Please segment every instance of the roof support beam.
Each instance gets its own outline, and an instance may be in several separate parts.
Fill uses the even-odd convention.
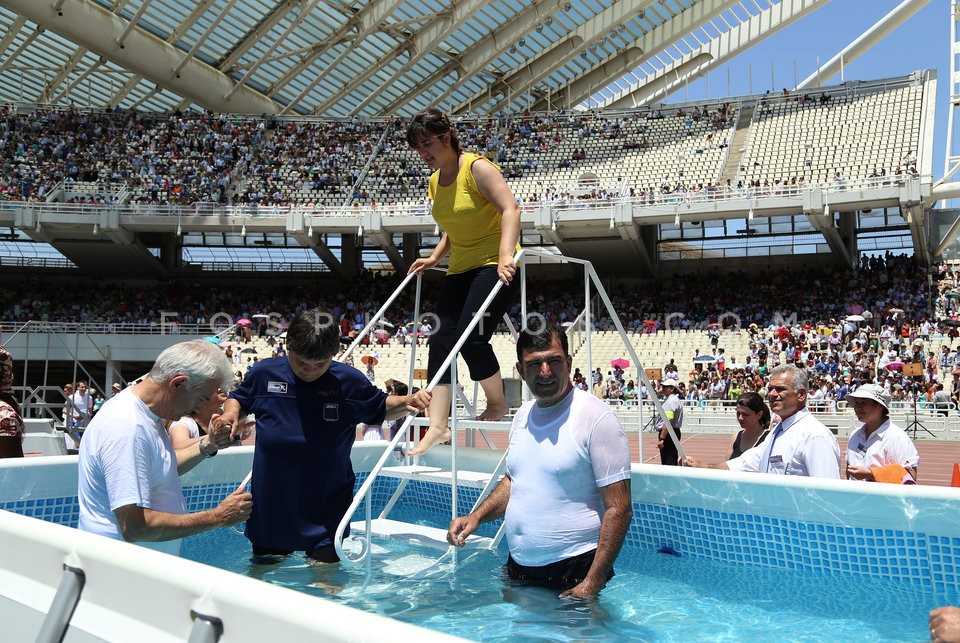
[[[550,0],[543,2],[535,2],[508,24],[478,42],[460,55],[456,61],[460,77],[435,100],[441,105],[449,96],[466,82],[481,72],[510,46],[516,44],[520,37],[559,11],[563,4],[563,0]],[[415,97],[415,94],[408,94],[388,107],[384,112],[393,113]],[[469,108],[462,105],[455,111]],[[430,87],[431,83],[423,83],[424,87]],[[486,92],[482,98],[486,99]]]
[[[929,3],[930,0],[905,0],[872,26],[830,60],[796,86],[796,90],[819,87],[838,73],[842,72],[844,65],[848,64],[870,49]]]
[[[2,39],[0,39],[0,58],[3,58],[9,48],[27,22],[26,18],[18,15],[11,25],[11,28],[4,34]],[[11,56],[6,58],[7,61],[12,61],[13,56]],[[5,65],[7,64],[5,60]]]
[[[593,18],[570,33],[566,39],[545,50],[537,57],[511,75],[502,79],[500,87],[503,98],[485,109],[492,113],[508,107],[511,97],[524,93],[587,49],[598,43],[610,32],[640,15],[651,7],[654,2],[648,1],[633,3],[619,2],[615,3]],[[473,100],[482,101],[484,97],[475,95]],[[464,109],[465,105],[460,105],[457,109]],[[530,28],[536,25],[534,21]],[[495,86],[494,94],[498,92]]]
[[[411,40],[397,45],[381,58],[385,61],[392,61],[404,54],[408,55],[408,60],[401,70],[389,72],[393,76],[400,76],[423,58],[452,31],[461,26],[486,4],[488,0],[467,0],[453,4],[447,11],[440,14],[412,36]],[[376,66],[372,66],[356,76],[350,83],[334,93],[314,108],[313,113],[322,113],[349,94],[382,70]]]
[[[173,70],[180,61],[183,52],[137,26],[128,30],[129,23],[91,0],[73,0],[63,6],[60,15],[52,8],[55,3],[48,0],[0,0],[1,5],[122,66],[166,88],[207,109],[224,113],[275,113],[279,108],[273,101],[248,87],[244,87],[229,98],[225,98],[235,84],[231,78],[206,64],[193,59],[176,75]],[[123,46],[117,42],[117,37],[127,30]]]
[[[343,50],[331,64],[327,66],[327,70],[337,68],[345,57],[354,51],[359,43],[379,29],[384,20],[402,4],[403,0],[378,0],[365,5],[354,21],[347,21],[329,37],[322,42],[313,47],[312,51],[266,89],[266,93],[271,96],[306,70],[333,44],[352,38],[351,44]],[[281,112],[285,114],[293,110],[303,97],[327,75],[325,69],[311,83],[306,90],[303,91]]]
[[[608,100],[603,106],[610,108],[634,108],[651,103],[666,97],[694,78],[725,62],[826,4],[830,0],[782,0],[777,5],[773,5],[715,38],[703,46],[663,66],[643,82]],[[684,25],[671,21],[652,31],[636,43],[646,52],[654,53],[660,51],[702,22]],[[708,1],[694,6],[703,8],[706,15],[712,16],[728,3],[714,2],[713,11],[707,11]],[[650,91],[651,83],[657,83],[658,90]],[[692,60],[704,61],[695,66],[689,65]],[[662,77],[670,77],[672,81],[664,83]],[[677,71],[682,68],[686,71],[681,74]]]
[[[567,85],[564,92],[569,91],[571,98],[571,104],[577,104],[593,96],[597,88],[610,79],[624,74],[639,65],[646,53],[639,48],[632,47],[607,60],[573,82]],[[532,108],[536,110],[546,109],[547,101],[541,98]],[[554,100],[552,104],[560,104],[559,100]]]

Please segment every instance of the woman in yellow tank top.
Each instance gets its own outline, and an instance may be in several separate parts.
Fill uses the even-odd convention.
[[[432,216],[443,229],[441,240],[430,255],[416,260],[407,272],[412,273],[431,269],[449,254],[449,268],[441,283],[435,310],[438,322],[429,342],[428,376],[431,381],[498,280],[504,283],[485,315],[461,349],[472,379],[479,382],[485,393],[487,406],[477,419],[494,421],[502,419],[508,410],[499,365],[488,341],[519,290],[514,257],[519,250],[520,210],[498,167],[484,157],[462,151],[456,131],[446,114],[435,108],[416,114],[405,135],[409,144],[433,171],[428,188],[433,202]],[[434,445],[450,439],[449,416],[452,392],[449,369],[433,390],[430,402],[430,426],[413,455],[423,454]]]

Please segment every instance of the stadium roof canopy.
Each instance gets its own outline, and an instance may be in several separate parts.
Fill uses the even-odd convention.
[[[593,107],[631,107],[660,99],[742,51],[825,4],[829,0],[557,0],[520,2],[477,0],[0,0],[0,100],[7,102],[77,104],[95,107],[119,107],[155,111],[201,108],[223,113],[271,113],[339,118],[409,115],[432,105],[451,112]]]

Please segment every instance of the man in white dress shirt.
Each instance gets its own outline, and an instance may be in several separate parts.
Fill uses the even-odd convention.
[[[684,462],[685,466],[757,472],[784,475],[796,475],[840,479],[840,449],[836,438],[825,425],[814,417],[806,407],[808,377],[804,371],[792,365],[781,365],[771,371],[767,399],[772,412],[780,417],[781,421],[764,441],[745,452],[737,458],[716,464],[704,464],[692,458],[687,458]]]

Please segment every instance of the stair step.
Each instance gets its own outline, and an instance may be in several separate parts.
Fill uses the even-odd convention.
[[[443,470],[438,467],[407,465],[409,466],[385,467],[381,470],[382,475],[393,477],[446,484],[452,484],[453,473],[448,470]],[[483,472],[460,470],[456,473],[458,486],[483,488],[490,481],[491,473]]]
[[[381,474],[390,477],[412,479],[419,479],[419,474],[430,472],[437,472],[443,470],[439,467],[435,467],[420,465],[401,465],[403,466],[385,467],[381,468]]]
[[[382,518],[371,520],[371,535],[385,537],[403,542],[440,549],[445,549],[450,546],[446,539],[447,530]],[[465,546],[469,548],[489,548],[493,542],[492,538],[471,535],[468,539]],[[351,523],[351,536],[356,537],[366,534],[366,521],[356,521]]]

